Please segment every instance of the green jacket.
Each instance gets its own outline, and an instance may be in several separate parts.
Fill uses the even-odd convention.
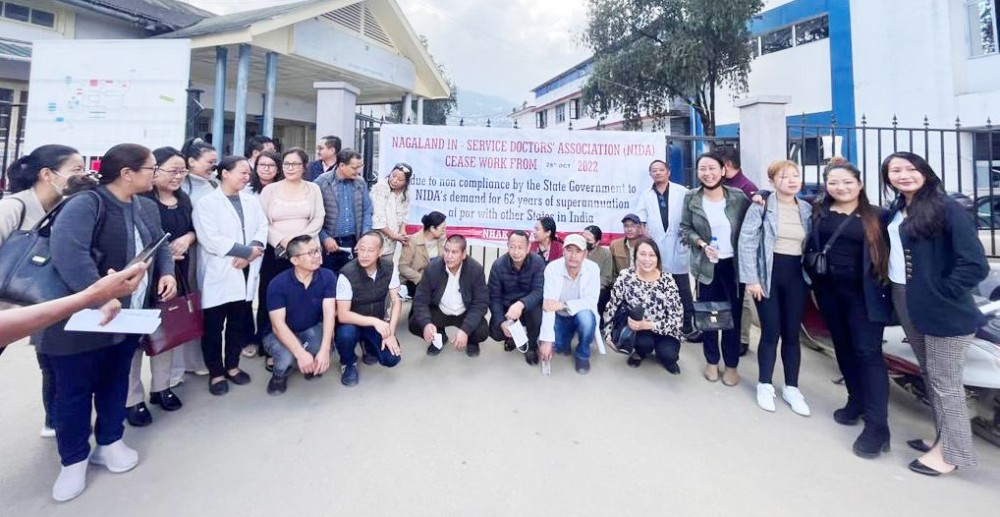
[[[703,207],[703,186],[688,192],[685,196],[680,228],[682,239],[692,250],[690,257],[690,266],[691,272],[697,281],[707,285],[712,283],[714,276],[715,266],[697,245],[699,240],[710,243],[712,239],[711,227]],[[725,212],[732,227],[732,233],[729,237],[734,250],[738,250],[738,241],[744,217],[751,203],[741,190],[723,186],[726,203]],[[733,260],[735,270],[739,272],[738,254],[734,254]]]

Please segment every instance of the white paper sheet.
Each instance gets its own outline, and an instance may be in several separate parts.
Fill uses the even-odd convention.
[[[439,350],[443,348],[443,341],[442,336],[440,333],[436,333],[433,338],[432,345]]]
[[[525,327],[518,321],[516,320],[512,322],[508,322],[507,328],[516,347],[521,348],[525,346],[528,342],[528,338]]]
[[[151,334],[161,325],[160,309],[124,309],[110,322],[104,326],[99,326],[104,314],[98,309],[85,309],[74,314],[68,321],[65,328],[68,331],[109,333],[120,334]]]

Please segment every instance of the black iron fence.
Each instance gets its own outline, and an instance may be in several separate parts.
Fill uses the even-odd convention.
[[[695,187],[699,185],[696,172],[696,160],[699,155],[705,152],[718,150],[722,148],[734,148],[738,153],[740,146],[739,137],[666,135],[667,160],[670,165],[672,181],[691,187]]]
[[[27,110],[27,103],[14,103],[6,101],[0,101],[0,167],[0,195],[7,189],[7,171],[10,165],[21,156],[23,151],[25,122]]]
[[[806,192],[820,191],[823,183],[822,172],[832,158],[843,157],[855,164],[862,173],[867,195],[872,202],[884,207],[895,197],[887,188],[880,175],[881,164],[884,158],[897,151],[908,151],[924,157],[940,176],[945,190],[967,205],[974,214],[980,230],[980,238],[989,257],[1000,257],[1000,173],[1000,128],[993,126],[989,118],[983,126],[965,126],[958,120],[950,127],[933,127],[925,116],[921,127],[901,127],[894,116],[888,126],[872,126],[863,115],[859,126],[841,126],[833,119],[829,125],[789,125],[787,130],[788,158],[799,163],[803,171]]]

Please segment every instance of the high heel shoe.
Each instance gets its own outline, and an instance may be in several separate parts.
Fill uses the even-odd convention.
[[[881,453],[890,451],[890,435],[888,431],[884,429],[874,429],[866,427],[853,444],[853,453],[859,457],[867,459],[873,459],[878,457]]]
[[[931,446],[928,446],[923,439],[914,439],[906,442],[909,447],[917,451],[924,453],[928,452],[931,448]]]

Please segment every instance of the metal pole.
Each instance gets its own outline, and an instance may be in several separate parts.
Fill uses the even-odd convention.
[[[269,51],[266,55],[266,68],[265,87],[266,89],[264,101],[262,135],[269,137],[273,137],[274,115],[274,103],[276,91],[277,73],[277,64],[278,54]]]
[[[245,145],[246,125],[246,111],[249,75],[249,65],[251,49],[250,45],[242,43],[239,47],[239,57],[237,73],[236,96],[234,115],[234,129],[232,149],[233,154],[242,154]]]
[[[227,58],[228,52],[226,47],[216,47],[216,64],[213,115],[213,144],[217,152],[221,157],[224,153],[224,131],[227,64]]]

